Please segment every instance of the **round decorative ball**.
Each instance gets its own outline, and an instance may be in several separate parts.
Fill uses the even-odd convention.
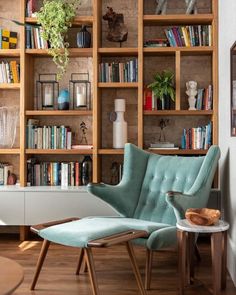
[[[62,89],[59,94],[58,99],[58,110],[69,110],[70,102],[69,95],[69,91],[66,89]]]

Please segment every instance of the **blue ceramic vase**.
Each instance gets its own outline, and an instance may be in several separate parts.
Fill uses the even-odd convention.
[[[62,89],[59,94],[58,99],[58,110],[69,110],[70,102],[69,95],[69,91],[66,89]]]
[[[91,44],[91,35],[89,31],[88,32],[86,26],[82,26],[82,28],[77,34],[77,44],[78,48],[90,48]]]

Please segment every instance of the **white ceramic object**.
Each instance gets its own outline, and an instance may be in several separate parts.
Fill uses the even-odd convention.
[[[196,110],[195,104],[196,106],[196,100],[195,96],[197,95],[197,82],[195,81],[189,81],[187,82],[186,83],[186,87],[187,89],[186,94],[190,97],[188,98],[189,106],[189,110]]]
[[[115,105],[116,119],[113,123],[113,148],[124,148],[125,143],[127,143],[127,123],[124,119],[124,113],[126,108],[125,105],[125,99],[115,99]]]

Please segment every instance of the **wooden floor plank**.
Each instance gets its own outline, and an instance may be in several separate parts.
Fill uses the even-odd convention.
[[[23,266],[25,273],[25,278],[20,287],[16,290],[15,295],[81,295],[92,295],[92,290],[90,284],[88,273],[83,273],[79,276],[75,275],[79,250],[76,248],[65,247],[53,244],[51,245],[34,292],[29,291],[35,269],[36,262],[39,254],[42,243],[41,241],[20,242],[15,238],[4,238],[2,234],[0,237],[0,251],[1,255],[15,260]],[[127,252],[124,246],[114,246],[114,247],[103,249],[94,249],[94,257],[99,288],[101,295],[134,295],[139,294],[137,286],[130,264]],[[153,271],[151,289],[147,294],[154,295],[173,295],[178,294],[177,251],[163,251],[154,254]],[[210,248],[208,243],[201,243],[199,248],[203,260],[196,266],[195,275],[201,282],[186,290],[186,295],[210,295],[209,288],[211,285],[211,269]],[[144,281],[145,251],[141,248],[135,247],[135,252],[142,277]],[[236,295],[236,290],[228,275],[227,280],[227,287],[224,295]],[[201,283],[206,283],[206,286]]]

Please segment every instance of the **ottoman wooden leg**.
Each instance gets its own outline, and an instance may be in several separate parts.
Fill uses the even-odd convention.
[[[146,290],[150,290],[151,277],[152,273],[152,265],[153,255],[153,251],[149,249],[147,249],[146,252],[146,259],[145,280],[145,288]]]
[[[76,275],[79,275],[80,273],[81,268],[84,258],[84,249],[82,248],[81,247],[78,261],[78,263],[76,271]]]
[[[92,249],[90,248],[84,248],[85,255],[86,259],[86,261],[88,268],[90,280],[91,282],[93,295],[99,295],[99,291],[97,281],[95,269],[93,257],[92,253]]]
[[[219,295],[221,292],[222,276],[221,271],[222,273],[222,244],[223,236],[222,232],[211,233],[211,249],[212,261],[213,281],[213,295]]]
[[[30,290],[34,290],[42,267],[44,261],[49,247],[50,243],[48,240],[44,240],[43,243],[38,260],[37,262],[36,269],[34,276],[33,281],[31,285]]]

